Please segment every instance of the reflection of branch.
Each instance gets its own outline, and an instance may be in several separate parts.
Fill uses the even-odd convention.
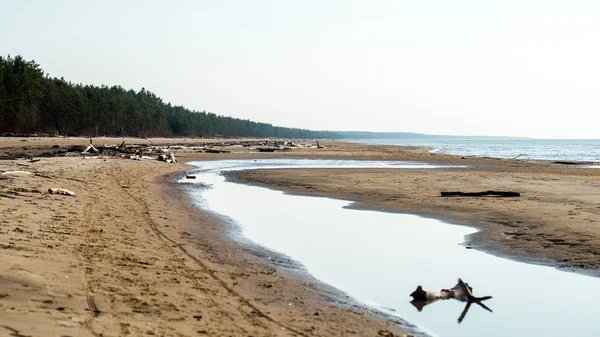
[[[410,302],[419,312],[421,312],[425,306],[426,306],[437,301],[437,298],[436,300],[422,301],[414,300]]]

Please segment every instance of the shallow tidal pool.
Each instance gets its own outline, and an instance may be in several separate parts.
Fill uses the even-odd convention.
[[[360,302],[400,318],[415,326],[418,334],[437,336],[600,336],[600,308],[600,279],[562,271],[549,267],[519,262],[498,257],[462,246],[466,236],[475,232],[472,228],[445,223],[437,220],[411,215],[352,209],[349,201],[315,197],[289,195],[275,190],[226,181],[222,173],[227,170],[298,167],[374,167],[435,169],[437,167],[420,163],[371,161],[289,160],[226,160],[190,162],[198,168],[189,172],[197,178],[193,180],[182,178],[180,182],[191,182],[190,192],[198,206],[218,214],[238,225],[244,238],[298,261],[316,278],[339,289]],[[454,300],[441,300],[419,308],[411,303],[410,293],[420,284],[424,289],[437,291],[454,286],[458,277],[469,283],[475,296],[494,296],[483,303],[494,312],[490,312],[476,304],[471,304],[460,325],[458,321],[467,303]]]

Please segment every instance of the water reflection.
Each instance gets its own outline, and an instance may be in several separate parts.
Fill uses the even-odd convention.
[[[201,166],[204,171],[228,171],[254,169],[287,168],[393,168],[397,169],[416,168],[462,167],[465,166],[447,165],[437,165],[428,163],[405,161],[371,160],[348,160],[326,159],[257,159],[255,160],[227,160],[205,161],[198,161],[190,162],[189,165]]]
[[[433,336],[484,336],[488,337],[523,336],[600,336],[600,308],[596,305],[600,300],[600,279],[561,271],[548,267],[517,262],[497,257],[460,245],[466,235],[474,233],[474,229],[416,216],[350,209],[351,202],[332,199],[289,195],[268,189],[228,182],[219,174],[220,168],[218,160],[204,167],[205,162],[198,162],[199,169],[191,173],[198,177],[194,180],[211,188],[191,188],[190,193],[200,207],[221,214],[238,225],[245,238],[282,253],[303,264],[310,273],[320,280],[345,292],[359,301],[402,318],[418,326],[421,332]],[[476,286],[476,293],[484,295],[493,294],[494,298],[483,303],[495,311],[491,315],[482,305],[454,300],[438,301],[419,311],[408,300],[408,294],[424,281],[433,289],[441,289],[456,281],[458,276]],[[240,161],[233,163],[236,169],[251,168],[253,163]],[[458,325],[456,316],[464,311],[464,316]]]

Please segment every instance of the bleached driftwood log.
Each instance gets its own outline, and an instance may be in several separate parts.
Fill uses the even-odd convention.
[[[75,196],[75,192],[66,189],[60,188],[49,188],[48,191],[49,194],[58,194],[62,195]]]
[[[449,289],[443,289],[439,292],[431,291],[426,291],[419,285],[415,291],[410,294],[414,301],[429,301],[441,299],[449,299],[453,298],[458,299],[467,298],[468,296],[472,296],[472,288],[465,283],[459,278],[457,284],[453,288]]]
[[[97,153],[100,151],[90,143],[85,149],[85,150],[80,153],[84,154],[91,150],[92,151],[95,153]],[[90,140],[91,142],[91,139]]]
[[[160,161],[163,161],[169,163],[176,163],[177,161],[173,152],[169,152],[168,154],[163,154],[159,155],[157,159]]]
[[[168,163],[176,163],[177,161],[173,152],[169,152],[167,160]]]
[[[16,175],[25,176],[32,175],[33,173],[26,171],[8,171],[4,172],[0,175]]]
[[[458,323],[461,323],[464,319],[472,303],[474,303],[491,312],[493,311],[481,302],[492,298],[491,296],[475,297],[472,292],[472,287],[465,283],[459,278],[457,283],[452,289],[443,289],[439,292],[431,291],[426,291],[419,285],[415,291],[410,295],[414,299],[410,302],[420,311],[427,305],[443,299],[455,299],[460,301],[467,302],[465,307],[458,319]]]
[[[135,151],[135,154],[130,156],[129,158],[133,160],[141,160],[143,158],[144,150],[145,149],[139,149]]]

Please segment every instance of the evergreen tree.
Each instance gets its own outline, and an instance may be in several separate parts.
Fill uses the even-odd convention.
[[[20,56],[4,58],[0,56],[0,133],[28,133],[39,132],[66,135],[179,136],[216,136],[307,138],[339,138],[338,133],[281,127],[277,127],[267,123],[261,123],[229,117],[221,116],[205,111],[192,111],[182,106],[174,106],[144,88],[138,91],[126,90],[120,86],[98,86],[74,84],[62,78],[43,77],[43,71],[35,61],[26,61]]]

